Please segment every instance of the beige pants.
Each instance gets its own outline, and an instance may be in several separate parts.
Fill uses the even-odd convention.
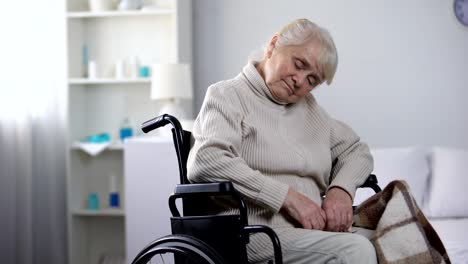
[[[303,264],[314,263],[337,263],[358,264],[377,263],[375,250],[368,238],[373,232],[370,230],[359,228],[353,228],[352,232],[343,233],[309,230],[298,228],[281,228],[275,230],[280,239],[283,255],[283,263]],[[271,243],[267,236],[262,234],[252,235],[248,247],[249,262],[254,263],[266,263],[266,260],[271,259],[273,250]]]

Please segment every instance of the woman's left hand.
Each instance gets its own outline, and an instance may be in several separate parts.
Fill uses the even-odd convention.
[[[328,231],[341,232],[345,232],[349,230],[352,224],[353,220],[352,200],[349,194],[345,191],[339,188],[335,187],[330,189],[327,193],[325,198],[322,204],[322,208],[323,208],[326,214],[326,225],[325,230]]]

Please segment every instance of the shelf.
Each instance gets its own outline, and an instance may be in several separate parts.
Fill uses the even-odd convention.
[[[169,15],[174,14],[174,10],[170,9],[155,9],[153,10],[130,11],[112,11],[92,12],[88,11],[76,12],[68,12],[67,15],[68,18],[97,18],[116,17],[120,17],[143,16],[150,16],[165,15]]]
[[[150,84],[152,79],[148,78],[124,79],[121,80],[108,78],[97,79],[77,78],[72,78],[70,79],[69,80],[69,84],[73,85],[73,84],[77,85],[81,85],[83,84],[87,85],[100,84]]]
[[[122,209],[107,209],[93,210],[85,209],[81,209],[79,210],[75,210],[71,213],[75,216],[84,216],[82,217],[91,216],[104,216],[117,217],[121,217],[125,216],[125,211]]]
[[[119,151],[124,149],[122,148],[124,148],[122,143],[115,143],[106,147],[105,150],[115,150]],[[74,142],[71,146],[71,149],[74,150],[80,150],[82,151],[81,147],[80,149],[80,144],[78,142]]]

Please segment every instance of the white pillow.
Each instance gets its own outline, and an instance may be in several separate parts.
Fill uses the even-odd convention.
[[[428,151],[422,148],[412,147],[405,147],[403,148],[384,148],[371,150],[371,153],[374,159],[374,170],[372,173],[377,176],[379,186],[384,189],[387,184],[394,180],[405,180],[408,184],[417,204],[422,207],[425,194],[430,173],[429,159],[429,155]],[[375,193],[367,188],[359,188],[356,194],[354,204],[357,205]]]
[[[428,210],[428,215],[432,217],[468,217],[468,195],[466,194],[468,186],[468,151],[464,150],[451,149],[447,148],[435,147],[433,150],[431,159],[432,163],[432,174],[429,191]]]

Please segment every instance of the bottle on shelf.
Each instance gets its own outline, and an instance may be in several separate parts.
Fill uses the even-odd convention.
[[[99,210],[100,206],[99,205],[99,198],[97,193],[95,192],[90,192],[88,196],[88,210]]]
[[[133,131],[130,123],[129,118],[124,118],[124,119],[121,125],[120,130],[120,139],[122,142],[122,144],[125,140],[125,139],[129,138],[133,136]]]
[[[89,57],[88,46],[85,44],[83,44],[82,49],[82,66],[83,68],[82,77],[87,78],[88,76],[88,69]]]
[[[137,78],[138,76],[139,67],[140,63],[139,58],[136,56],[132,56],[128,58],[127,69],[127,76],[128,76],[133,79]]]
[[[120,202],[119,193],[117,189],[116,177],[115,175],[111,175],[109,181],[109,208],[119,208],[120,206]]]
[[[124,68],[125,64],[123,60],[117,60],[117,62],[115,64],[115,69],[114,76],[116,80],[123,80],[125,77],[125,73]]]
[[[87,71],[88,71],[87,75],[88,79],[92,79],[92,80],[97,78],[97,68],[96,61],[92,60],[91,60],[89,61],[88,62],[88,66]]]

